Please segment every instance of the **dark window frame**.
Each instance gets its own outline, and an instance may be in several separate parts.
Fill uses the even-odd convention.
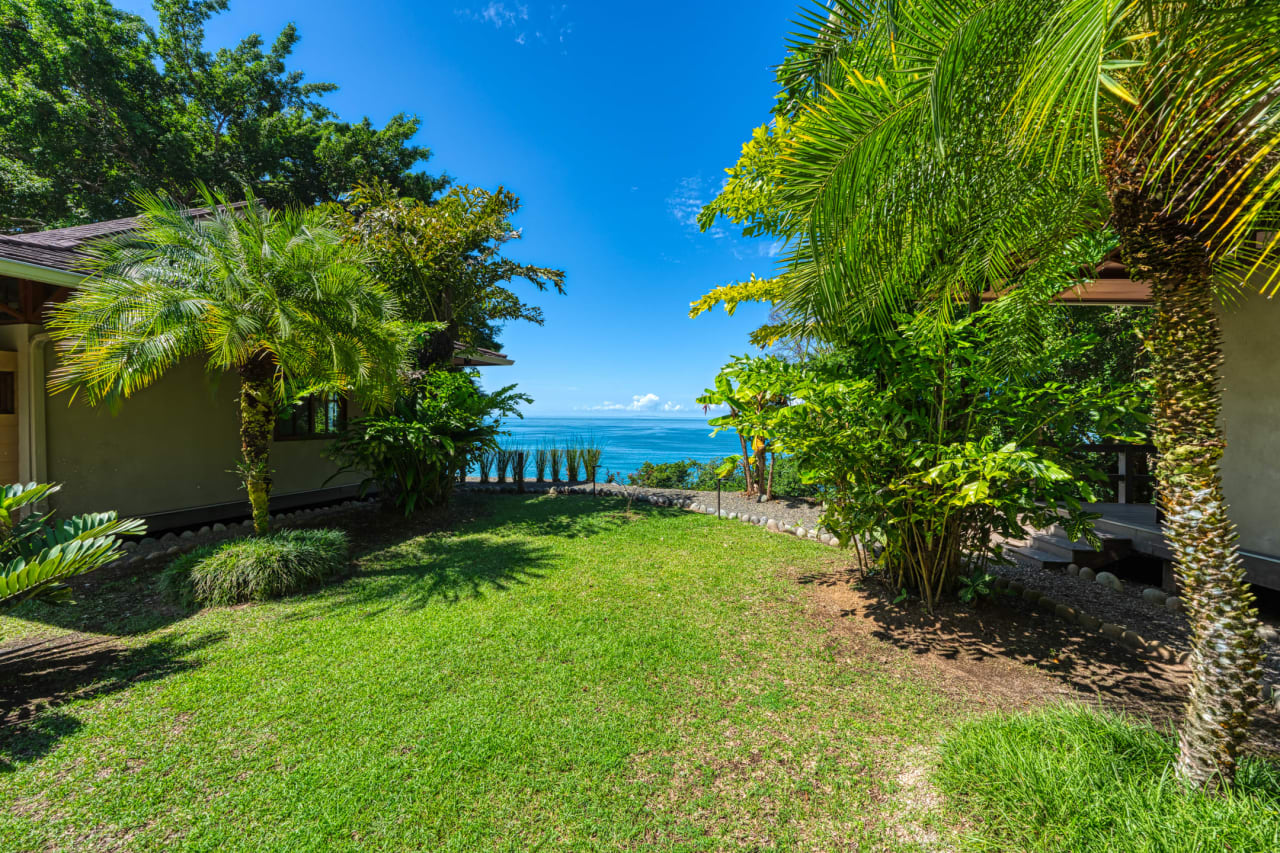
[[[273,441],[285,441],[330,440],[337,436],[347,425],[348,417],[347,401],[345,396],[333,394],[310,395],[297,403],[286,416],[277,416],[273,432]]]

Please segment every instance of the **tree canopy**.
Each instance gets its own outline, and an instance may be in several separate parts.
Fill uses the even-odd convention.
[[[448,179],[412,171],[431,156],[427,148],[410,143],[420,127],[419,118],[399,113],[379,129],[369,120],[342,122],[320,99],[337,88],[333,83],[305,82],[303,72],[286,67],[300,34],[289,24],[269,44],[258,34],[248,35],[232,47],[211,50],[205,46],[205,23],[227,8],[229,0],[154,0],[159,25],[153,29],[141,17],[115,9],[107,0],[0,0],[0,149],[0,230],[33,230],[131,215],[133,193],[157,190],[187,201],[197,183],[236,195],[246,185],[265,203],[276,206],[334,201],[359,181],[386,180],[404,194],[426,200],[448,184]]]

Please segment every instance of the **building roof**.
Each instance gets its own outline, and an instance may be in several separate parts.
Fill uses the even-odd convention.
[[[23,234],[0,234],[0,259],[68,273],[78,272],[87,244],[96,239],[128,232],[137,228],[139,220],[137,216]],[[209,208],[193,208],[188,211],[193,218],[203,218],[211,212]],[[245,201],[230,205],[234,208],[244,207]]]
[[[1075,304],[1109,306],[1132,305],[1151,305],[1151,290],[1149,282],[1130,280],[1126,267],[1120,259],[1117,252],[1113,251],[1095,269],[1093,278],[1067,288],[1055,295],[1055,301]],[[996,291],[988,291],[982,294],[982,302],[992,302],[1004,294]]]
[[[22,234],[0,234],[0,275],[72,288],[84,277],[80,270],[85,248],[93,240],[128,232],[137,228],[139,217],[126,218]],[[455,343],[455,354],[451,363],[458,367],[501,366],[513,365],[514,361],[504,354],[493,350]],[[194,217],[205,217],[211,212],[208,208],[194,208],[188,212]],[[231,205],[235,208],[243,206],[245,201]],[[39,300],[35,303],[38,314]]]
[[[468,347],[460,342],[454,342],[455,353],[452,363],[456,366],[505,366],[514,364],[514,361],[504,354],[488,349],[476,347]]]

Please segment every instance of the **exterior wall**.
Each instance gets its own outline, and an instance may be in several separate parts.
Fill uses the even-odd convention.
[[[1280,499],[1280,379],[1276,378],[1280,359],[1280,304],[1257,294],[1256,288],[1220,311],[1223,334],[1224,363],[1221,374],[1224,394],[1222,420],[1227,442],[1223,463],[1224,488],[1232,517],[1239,529],[1242,550],[1280,558],[1280,528],[1275,510]]]
[[[127,515],[151,516],[183,510],[196,510],[181,514],[184,524],[228,515],[225,504],[242,505],[247,515],[247,499],[235,470],[239,457],[237,403],[238,379],[230,373],[211,383],[199,361],[193,360],[178,366],[153,386],[133,396],[114,413],[104,406],[92,407],[63,395],[47,398],[45,416],[46,479],[65,484],[56,502],[64,513],[113,509]],[[319,440],[273,442],[270,461],[274,474],[273,498],[285,499],[319,489],[359,483],[360,477],[352,475],[326,482],[337,468],[322,455],[329,442]],[[48,348],[43,356],[51,370],[57,356]]]

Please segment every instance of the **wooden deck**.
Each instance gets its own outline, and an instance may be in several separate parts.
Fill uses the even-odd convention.
[[[1095,530],[1101,535],[1125,538],[1131,540],[1132,550],[1172,562],[1173,556],[1157,518],[1156,509],[1153,505],[1139,504],[1097,503],[1084,505],[1089,511],[1099,513],[1103,516],[1095,523]],[[1256,585],[1274,590],[1280,590],[1280,556],[1258,553],[1241,548],[1240,553],[1244,562],[1248,581]]]

